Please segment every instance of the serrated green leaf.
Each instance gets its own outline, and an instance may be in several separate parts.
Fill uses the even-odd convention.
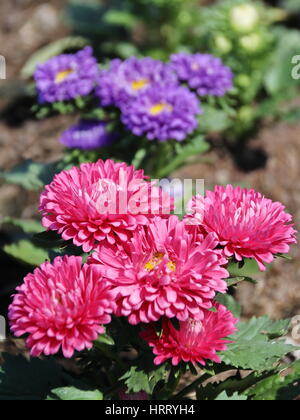
[[[239,395],[238,393],[234,393],[232,396],[228,396],[226,392],[227,391],[224,391],[214,400],[219,401],[244,401],[248,399],[247,396],[243,395]]]
[[[136,392],[144,391],[150,395],[153,391],[158,382],[165,378],[166,370],[165,366],[161,366],[161,367],[148,373],[147,373],[141,369],[134,366],[119,380],[124,380],[127,387],[129,393],[138,393]]]
[[[222,358],[223,362],[231,366],[244,369],[249,369],[260,372],[272,370],[274,366],[283,356],[296,349],[294,346],[288,345],[281,341],[275,341],[273,337],[278,337],[285,334],[289,323],[288,321],[273,322],[266,317],[254,318],[248,323],[239,323],[237,333],[230,337],[235,342],[228,345],[228,351],[223,353]]]
[[[249,396],[255,400],[291,400],[300,395],[300,361],[298,361],[282,372],[278,372],[272,376],[268,378],[261,381],[253,387],[245,392],[245,395]]]
[[[58,398],[56,399],[67,401],[102,401],[103,399],[103,395],[99,390],[89,391],[84,391],[74,387],[64,387],[60,388],[52,389],[51,394]],[[48,400],[52,400],[51,396]]]
[[[6,253],[10,255],[17,260],[30,265],[35,266],[39,266],[48,259],[48,252],[42,249],[35,246],[28,240],[25,239],[13,244],[5,245],[3,249]]]

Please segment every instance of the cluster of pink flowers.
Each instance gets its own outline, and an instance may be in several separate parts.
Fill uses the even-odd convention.
[[[216,302],[216,294],[227,292],[228,264],[231,260],[255,259],[262,270],[278,253],[287,253],[291,244],[296,242],[296,234],[289,216],[281,204],[272,202],[254,191],[231,187],[217,187],[214,192],[208,192],[205,198],[195,197],[189,205],[189,212],[182,221],[172,213],[173,203],[169,196],[145,178],[144,173],[122,163],[100,161],[93,164],[86,164],[58,174],[41,196],[40,210],[43,215],[43,225],[50,230],[57,231],[66,240],[70,240],[90,255],[85,265],[79,257],[56,258],[52,264],[48,262],[26,277],[23,285],[18,288],[9,312],[13,332],[18,336],[28,334],[27,344],[33,356],[56,354],[61,349],[65,357],[72,357],[75,351],[91,348],[98,335],[105,331],[103,326],[110,323],[112,314],[118,317],[127,317],[129,324],[143,326],[142,338],[153,348],[156,365],[170,359],[175,366],[184,361],[205,365],[207,359],[220,363],[218,352],[226,350],[229,336],[235,332],[237,320],[226,308]],[[172,319],[179,320],[180,330],[174,327]],[[162,319],[162,329],[157,327]]]

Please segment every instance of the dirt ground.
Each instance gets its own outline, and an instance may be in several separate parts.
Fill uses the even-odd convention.
[[[6,57],[8,80],[0,82],[0,148],[0,169],[7,169],[26,159],[41,161],[55,161],[61,156],[63,150],[57,139],[62,130],[70,125],[70,121],[62,116],[38,122],[28,118],[29,101],[18,100],[10,106],[7,101],[7,92],[19,92],[18,73],[28,58],[35,50],[68,33],[68,28],[62,25],[61,15],[65,1],[55,0],[49,2],[34,0],[5,0],[0,3],[0,53]],[[281,123],[273,126],[265,126],[251,143],[244,156],[245,160],[258,156],[267,158],[265,166],[260,169],[246,173],[238,168],[232,155],[221,143],[208,155],[200,158],[196,164],[186,166],[178,172],[179,176],[186,178],[205,178],[207,187],[212,187],[216,184],[234,183],[257,189],[272,199],[285,203],[289,211],[295,216],[296,224],[300,227],[300,185],[299,181],[300,171],[299,159],[300,155],[300,125],[291,125]],[[261,276],[261,280],[256,286],[244,285],[239,288],[238,296],[243,306],[245,316],[267,314],[275,318],[292,316],[300,313],[300,289],[299,285],[300,263],[300,247],[294,246],[292,251],[293,261],[278,260],[271,269]],[[16,217],[36,217],[37,213],[38,194],[26,192],[16,186],[6,185],[0,183],[0,219],[8,215]],[[0,256],[1,264],[5,274],[3,280],[14,284],[21,279],[24,272],[23,266],[18,268],[10,261],[5,260]]]

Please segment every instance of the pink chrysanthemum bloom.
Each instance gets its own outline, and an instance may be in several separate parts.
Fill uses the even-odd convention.
[[[149,396],[145,391],[141,391],[136,393],[127,393],[127,389],[126,387],[120,391],[119,394],[119,399],[122,400],[134,401],[143,400],[149,400]]]
[[[25,278],[23,285],[17,288],[17,292],[9,309],[9,316],[11,324],[11,329],[17,337],[29,334],[26,344],[31,350],[31,356],[39,357],[43,352],[46,356],[56,354],[61,348],[65,358],[71,358],[76,350],[80,351],[92,348],[94,342],[99,335],[105,332],[103,325],[110,323],[113,310],[112,298],[108,284],[103,280],[99,281],[101,276],[99,266],[82,265],[82,257],[68,256],[63,258],[57,257],[53,264],[46,262]]]
[[[207,359],[217,363],[221,362],[220,356],[216,352],[227,351],[227,344],[233,342],[225,339],[237,331],[236,326],[237,320],[230,311],[220,304],[214,304],[218,312],[205,311],[205,315],[202,321],[189,320],[185,322],[180,323],[180,329],[178,332],[169,320],[164,320],[162,332],[160,336],[153,325],[149,326],[146,330],[141,333],[142,338],[153,348],[153,352],[156,356],[154,362],[157,366],[163,363],[168,359],[172,359],[172,363],[175,367],[182,361],[187,363],[190,362],[194,364],[199,363],[205,367]]]
[[[201,244],[197,240],[197,236],[192,232],[188,232],[184,223],[175,216],[171,216],[168,220],[157,218],[143,231],[137,232],[131,242],[117,252],[104,246],[91,256],[90,263],[101,263],[103,275],[110,280],[116,300],[117,308],[116,315],[128,317],[129,322],[134,325],[141,323],[148,323],[159,320],[163,316],[170,318],[176,317],[182,321],[190,319],[203,320],[203,311],[212,307],[212,302],[217,292],[225,293],[227,285],[223,279],[227,278],[230,274],[221,266],[227,263],[221,252],[214,249],[216,244],[214,235],[209,235]]]
[[[75,167],[68,171],[64,171],[54,177],[53,182],[47,186],[41,196],[40,209],[43,215],[42,225],[50,230],[57,231],[66,240],[73,240],[74,244],[83,248],[84,252],[89,252],[103,241],[111,245],[127,242],[138,227],[146,225],[154,214],[168,215],[173,207],[169,196],[160,189],[156,188],[153,183],[147,181],[142,170],[138,171],[124,163],[116,163],[111,160],[104,161],[100,160],[96,163],[81,164],[80,168]]]
[[[215,233],[220,246],[224,247],[224,252],[227,257],[235,257],[236,261],[241,261],[245,258],[251,258],[256,260],[262,272],[266,270],[265,263],[272,263],[275,254],[288,254],[291,244],[296,243],[296,232],[291,224],[292,216],[285,212],[285,208],[281,203],[272,201],[264,197],[258,192],[228,185],[227,187],[217,186],[213,192],[208,191],[205,198],[194,197],[189,206],[189,213],[186,218],[186,222],[192,224],[199,219],[201,233]]]

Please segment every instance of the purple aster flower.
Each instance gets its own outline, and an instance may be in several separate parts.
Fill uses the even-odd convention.
[[[176,74],[171,68],[170,64],[166,64],[160,61],[148,57],[140,59],[132,57],[124,61],[117,59],[111,61],[109,69],[101,71],[98,81],[98,87],[95,93],[100,97],[102,106],[116,106],[121,107],[123,103],[137,96],[155,84],[160,82],[167,84],[178,85],[178,80]]]
[[[96,58],[93,55],[93,51],[91,47],[87,47],[75,54],[63,54],[52,58],[45,63],[38,66],[35,73],[35,79],[40,101],[42,103],[48,102],[51,103],[61,101],[70,100],[80,96],[86,96],[92,92],[96,84],[97,77],[99,74],[99,70]]]
[[[70,148],[76,148],[84,150],[88,150],[95,149],[103,147],[108,146],[117,138],[116,134],[107,132],[107,123],[103,121],[91,120],[81,120],[79,123],[71,127],[64,132],[60,140],[61,143]]]
[[[233,78],[234,76],[230,68],[225,66],[222,60],[209,54],[195,54],[179,53],[181,54],[176,54],[171,57],[172,66],[181,81],[186,82],[192,89],[196,90],[199,96],[205,96],[209,95],[214,96],[222,96],[233,87]]]
[[[201,113],[200,104],[195,94],[185,87],[159,84],[153,86],[142,93],[135,100],[124,104],[122,108],[122,121],[135,135],[139,136],[146,135],[149,140],[157,139],[163,142],[169,140],[174,139],[178,141],[182,141],[198,127],[197,115]]]

